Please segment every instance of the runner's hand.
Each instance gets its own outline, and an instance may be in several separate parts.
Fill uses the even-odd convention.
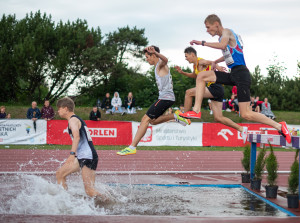
[[[178,72],[182,74],[183,71],[182,70],[179,66],[175,66],[175,68],[177,71]]]
[[[211,63],[211,68],[212,70],[216,70],[216,68],[217,64],[214,62]]]
[[[201,41],[193,40],[191,42],[190,40],[190,45],[195,45],[193,44],[197,45],[201,45],[203,43]]]
[[[149,46],[151,47],[146,47],[145,50],[147,50],[148,53],[152,54],[156,52],[154,48],[155,47],[153,47]]]
[[[216,68],[218,71],[227,72],[227,68],[222,66],[220,66],[217,64],[216,63]]]

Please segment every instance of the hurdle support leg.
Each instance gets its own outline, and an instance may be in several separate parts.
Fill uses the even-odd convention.
[[[256,160],[256,159],[257,143],[253,142],[251,142],[251,149],[250,164],[250,178],[253,179],[255,174],[254,172]]]
[[[299,200],[300,202],[300,166],[298,172],[299,170],[299,176],[298,189],[298,194]],[[299,158],[299,167],[300,165],[300,152],[298,156]]]

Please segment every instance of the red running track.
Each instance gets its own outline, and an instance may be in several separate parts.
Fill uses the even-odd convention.
[[[136,155],[122,156],[116,155],[116,151],[106,150],[98,150],[99,160],[97,171],[110,171],[114,172],[127,171],[243,171],[241,163],[242,155],[242,151],[138,151]],[[69,150],[26,150],[0,149],[0,172],[14,172],[18,171],[25,172],[33,172],[54,171],[58,169],[59,167],[68,156]],[[294,152],[275,152],[279,162],[279,171],[289,171],[294,158]]]

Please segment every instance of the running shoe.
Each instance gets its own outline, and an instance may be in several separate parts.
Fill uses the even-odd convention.
[[[126,155],[136,154],[136,149],[132,149],[128,147],[126,147],[126,148],[118,152],[117,151],[117,155],[125,156]]]
[[[201,119],[201,112],[197,113],[194,111],[190,111],[183,113],[179,114],[179,116],[187,119],[192,119],[190,118],[197,119]]]
[[[243,132],[242,130],[241,134],[243,141],[244,145],[245,144],[247,139],[248,133],[247,135],[248,131],[248,127],[243,126]]]
[[[286,140],[290,145],[291,141],[291,136],[286,124],[286,122],[279,122],[280,125],[281,123],[281,130],[278,132],[281,134],[285,137]]]
[[[183,113],[179,110],[176,110],[174,114],[176,115],[176,119],[175,120],[179,123],[184,126],[192,124],[190,123],[192,122],[188,119],[187,119],[180,117],[180,113],[181,114]]]

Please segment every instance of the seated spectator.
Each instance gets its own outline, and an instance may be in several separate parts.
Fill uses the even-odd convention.
[[[0,119],[6,119],[4,118],[9,119],[11,118],[10,114],[6,114],[6,110],[5,106],[1,106],[0,109]]]
[[[238,112],[239,110],[238,104],[238,100],[234,98],[236,97],[233,95],[231,95],[231,99],[229,100],[228,101],[228,105],[231,110],[231,111],[235,111]]]
[[[233,98],[237,98],[237,86],[233,86],[232,91],[232,95],[235,97]]]
[[[89,119],[93,121],[100,121],[101,117],[101,113],[98,109],[97,106],[94,106],[91,112],[90,113]]]
[[[106,93],[106,96],[103,98],[101,106],[102,110],[108,110],[112,108],[111,104],[111,100],[110,95],[109,93]]]
[[[184,106],[185,105],[181,104],[179,109],[183,114],[184,112]]]
[[[132,92],[129,92],[127,97],[125,97],[124,102],[124,107],[127,108],[127,113],[131,114],[136,113],[135,110],[135,98],[133,96]]]
[[[259,97],[258,95],[255,99],[256,105],[259,106],[258,111],[259,113],[262,109],[262,105],[263,101],[259,101]]]
[[[38,107],[37,108],[37,104],[34,100],[32,103],[32,107],[28,109],[27,114],[27,118],[33,120],[31,121],[35,121],[40,118],[41,118],[41,113]]]
[[[123,110],[121,106],[122,106],[122,101],[120,97],[119,98],[119,94],[120,93],[116,92],[115,91],[114,96],[111,101],[112,109],[111,114],[116,113],[122,113],[123,116],[125,113],[124,114]]]
[[[173,113],[173,110],[170,106],[170,108],[168,108],[164,114],[164,115],[168,115]]]
[[[48,120],[52,120],[54,118],[55,112],[54,114],[54,110],[50,105],[50,104],[49,100],[46,99],[44,103],[44,107],[41,110],[41,118],[45,119],[46,121]]]
[[[271,110],[271,105],[268,101],[268,98],[265,98],[263,103],[262,104],[262,108],[261,113],[268,117],[272,119],[275,119],[276,118],[274,114]]]
[[[260,108],[255,101],[255,98],[253,97],[251,97],[250,106],[252,110],[252,111],[256,112],[260,112]]]

